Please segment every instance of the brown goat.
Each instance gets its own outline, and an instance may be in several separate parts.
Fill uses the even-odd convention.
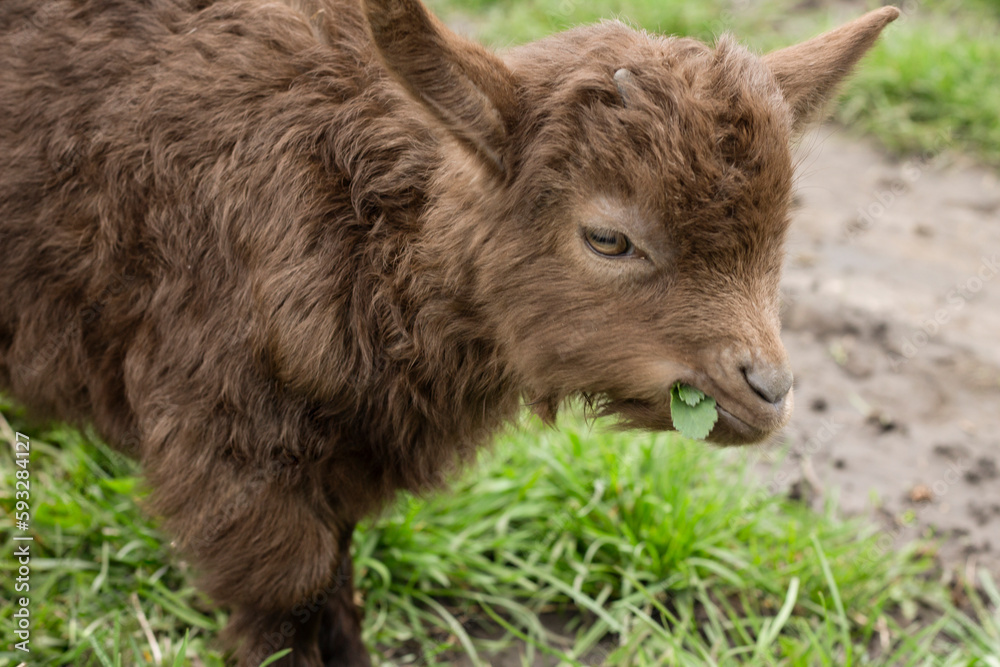
[[[670,429],[669,388],[682,380],[717,398],[721,416],[709,439],[726,445],[759,441],[784,425],[791,411],[791,376],[779,336],[778,289],[792,175],[789,143],[899,11],[887,7],[804,44],[758,58],[725,36],[712,48],[690,39],[656,37],[613,22],[575,29],[498,55],[453,34],[414,0],[3,0],[0,14],[0,386],[38,413],[93,424],[108,441],[141,460],[162,524],[200,569],[204,591],[232,610],[229,632],[240,665],[255,665],[276,649],[294,648],[281,665],[368,666],[353,598],[349,549],[354,524],[401,491],[434,488],[526,402],[550,422],[564,398],[582,395],[630,426]],[[302,614],[300,605],[319,596],[326,602],[320,614]]]

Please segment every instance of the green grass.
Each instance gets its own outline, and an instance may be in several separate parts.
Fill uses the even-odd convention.
[[[592,433],[573,420],[556,432],[531,426],[500,439],[496,448],[448,492],[423,500],[403,497],[393,512],[359,531],[355,557],[367,611],[366,640],[385,653],[384,665],[446,665],[463,653],[484,666],[492,653],[517,640],[529,660],[544,653],[563,664],[652,665],[1000,665],[1000,594],[989,578],[956,584],[935,569],[925,546],[890,543],[868,524],[839,520],[832,505],[822,515],[766,493],[753,482],[743,454],[712,449],[671,436]],[[63,427],[33,429],[31,602],[33,665],[224,664],[212,640],[226,619],[192,587],[192,572],[142,511],[139,470],[86,433]],[[999,0],[927,0],[913,16],[892,27],[845,91],[835,117],[902,153],[961,150],[1000,165]],[[793,0],[770,0],[727,15],[722,1],[630,0],[437,0],[435,7],[476,27],[487,42],[514,44],[584,21],[617,15],[654,30],[709,38],[729,28],[758,49],[774,48],[834,24],[834,16],[791,9]],[[0,585],[0,667],[17,665],[28,656],[12,649],[15,593],[13,454],[1,431],[0,496],[3,581]],[[15,428],[28,429],[15,408],[0,403]],[[554,636],[541,619],[558,618],[567,639]],[[958,610],[952,599],[969,600]]]
[[[383,665],[448,665],[461,653],[486,666],[492,653],[520,637],[527,660],[544,653],[564,664],[649,665],[919,665],[993,665],[1000,652],[999,595],[989,578],[964,591],[977,604],[963,613],[950,604],[952,589],[938,579],[923,546],[880,548],[873,528],[837,519],[833,507],[819,516],[800,505],[767,494],[752,481],[744,453],[716,450],[672,436],[591,433],[573,420],[558,432],[531,426],[501,438],[495,450],[447,492],[425,500],[404,497],[392,513],[360,531],[355,544],[356,566],[367,609],[366,640],[386,651]],[[30,593],[33,618],[32,665],[99,665],[172,664],[178,654],[207,667],[224,664],[211,639],[225,621],[191,586],[192,574],[138,508],[138,470],[92,437],[62,426],[33,432],[31,465],[34,546]],[[12,521],[7,513],[0,521],[4,555],[3,600],[13,600]],[[24,655],[10,650],[13,606],[5,603],[0,613],[1,665],[17,665]],[[553,637],[539,617],[559,617],[566,640]],[[0,473],[9,480],[15,467],[5,443]],[[0,506],[13,508],[13,489],[0,485]],[[485,626],[506,630],[483,640]],[[27,428],[7,407],[14,429]]]
[[[1000,165],[1000,85],[996,74],[1000,71],[1000,20],[963,17],[951,25],[929,20],[913,20],[902,25],[875,51],[847,88],[836,117],[845,124],[878,137],[887,147],[896,152],[937,154],[948,148],[967,151],[992,164]]]
[[[948,150],[968,153],[988,164],[1000,166],[1000,86],[997,81],[1000,64],[1000,4],[997,0],[923,0],[891,27],[845,88],[840,103],[835,107],[834,118],[858,132],[874,136],[892,153],[936,155]],[[763,0],[759,2],[729,2],[722,0],[522,0],[437,0],[432,3],[444,16],[462,16],[461,24],[474,26],[477,37],[499,48],[522,43],[577,24],[615,17],[659,33],[689,35],[708,41],[727,29],[753,48],[767,50],[793,43],[854,17],[860,10],[803,10],[798,0]]]

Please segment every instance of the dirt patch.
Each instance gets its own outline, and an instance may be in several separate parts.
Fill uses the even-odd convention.
[[[776,490],[786,490],[818,505],[824,496],[836,494],[845,513],[869,513],[882,523],[879,550],[898,550],[908,539],[930,531],[943,538],[941,556],[948,565],[984,565],[1000,577],[1000,240],[1000,180],[995,173],[969,166],[942,163],[948,159],[930,155],[907,161],[891,161],[869,145],[847,140],[839,130],[827,127],[807,136],[798,152],[797,207],[790,236],[784,287],[784,337],[796,374],[796,412],[787,434],[793,443],[793,457],[778,469],[761,464],[763,479]]]

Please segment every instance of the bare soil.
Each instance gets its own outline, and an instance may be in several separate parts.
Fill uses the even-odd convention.
[[[941,539],[940,555],[945,565],[969,571],[981,565],[1000,577],[1000,179],[997,173],[957,162],[952,156],[931,154],[904,161],[890,160],[870,145],[847,139],[838,128],[824,127],[806,137],[798,150],[799,174],[784,285],[784,338],[796,374],[795,415],[787,432],[793,454],[781,465],[767,465],[768,449],[746,454],[762,458],[760,468],[765,484],[819,506],[832,493],[846,514],[870,514],[882,525],[878,551],[897,550],[914,536],[932,534]]]

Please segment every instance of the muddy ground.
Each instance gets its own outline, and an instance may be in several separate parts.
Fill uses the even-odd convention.
[[[796,376],[796,412],[787,433],[793,444],[793,457],[778,467],[760,464],[762,479],[776,490],[789,492],[819,506],[823,498],[835,493],[845,514],[871,514],[881,523],[880,550],[899,549],[908,538],[931,531],[941,539],[941,556],[945,564],[968,570],[983,565],[1000,577],[1000,180],[997,173],[960,163],[954,156],[933,153],[904,161],[890,160],[869,144],[847,139],[841,130],[827,126],[806,137],[798,151],[797,204],[790,236],[784,284],[784,337]]]

